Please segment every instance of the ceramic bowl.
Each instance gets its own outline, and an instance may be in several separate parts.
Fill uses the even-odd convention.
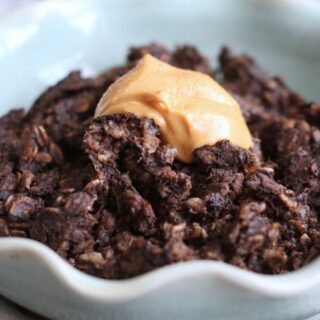
[[[198,46],[213,63],[220,47],[225,44],[230,46],[236,51],[250,52],[270,73],[282,74],[291,86],[308,98],[320,100],[319,82],[320,66],[320,5],[318,1],[206,0],[201,1],[181,0],[134,1],[124,0],[95,1],[45,1],[0,19],[0,71],[1,115],[13,107],[28,107],[44,88],[60,79],[70,70],[81,69],[86,75],[95,74],[110,66],[123,62],[128,46],[157,41],[170,47],[181,44],[188,43]],[[130,280],[112,281],[99,279],[80,272],[69,265],[48,248],[34,241],[16,238],[1,238],[0,243],[0,294],[34,311],[53,319],[99,320],[104,319],[140,319],[198,319],[277,320],[304,319],[320,312],[320,258],[300,270],[284,275],[271,276],[256,274],[220,262],[208,261],[197,261],[168,266]]]

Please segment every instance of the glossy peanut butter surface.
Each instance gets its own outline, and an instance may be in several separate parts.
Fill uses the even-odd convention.
[[[248,149],[252,144],[250,133],[242,115],[238,104],[220,85],[209,76],[199,72],[176,68],[149,55],[145,55],[135,68],[114,83],[105,93],[101,99],[96,110],[96,116],[131,112],[140,117],[151,118],[159,126],[162,140],[177,149],[177,158],[184,162],[193,162],[193,150],[204,145],[211,145],[223,139],[228,139],[234,144]]]

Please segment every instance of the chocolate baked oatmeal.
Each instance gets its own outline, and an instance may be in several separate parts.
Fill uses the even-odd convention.
[[[94,78],[83,78],[79,72],[73,72],[40,95],[29,111],[13,110],[0,119],[0,237],[14,236],[30,238],[46,244],[72,265],[85,272],[108,279],[129,278],[168,264],[199,259],[223,261],[242,268],[266,274],[286,273],[301,267],[320,254],[320,230],[318,214],[320,210],[320,104],[308,102],[288,88],[280,77],[271,77],[246,55],[234,55],[225,47],[219,55],[219,66],[215,71],[211,69],[206,58],[194,47],[186,46],[171,52],[159,45],[152,44],[148,46],[130,49],[126,65],[109,70]],[[146,54],[179,68],[202,72],[214,78],[237,101],[253,138],[251,148],[244,148],[224,139],[194,149],[191,162],[180,161],[176,148],[164,141],[158,125],[152,119],[129,113],[118,113],[99,116],[94,115],[97,105],[103,94],[113,83],[137,65]]]

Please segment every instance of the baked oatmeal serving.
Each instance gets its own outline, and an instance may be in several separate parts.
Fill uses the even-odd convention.
[[[94,78],[83,78],[79,72],[73,72],[43,93],[28,111],[14,109],[0,119],[0,237],[27,237],[44,243],[75,267],[90,274],[109,279],[120,279],[132,277],[172,263],[201,259],[223,261],[241,268],[268,274],[279,274],[298,269],[317,257],[320,251],[320,174],[320,104],[309,102],[290,90],[279,77],[271,77],[260,68],[253,59],[245,55],[234,55],[226,47],[220,52],[218,69],[213,70],[206,59],[196,48],[189,46],[180,47],[171,52],[156,43],[145,47],[131,48],[125,65],[108,70]]]

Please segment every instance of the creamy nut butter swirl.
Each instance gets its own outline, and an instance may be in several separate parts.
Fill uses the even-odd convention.
[[[193,150],[204,145],[212,145],[221,140],[226,139],[241,147],[248,148],[253,145],[250,133],[241,113],[239,105],[221,86],[208,75],[198,72],[177,68],[163,62],[147,54],[140,61],[137,66],[110,86],[101,99],[97,107],[95,116],[108,115],[118,113],[132,113],[140,117],[145,117],[153,119],[160,129],[161,139],[166,143],[176,148],[178,159],[184,162],[193,162]]]

